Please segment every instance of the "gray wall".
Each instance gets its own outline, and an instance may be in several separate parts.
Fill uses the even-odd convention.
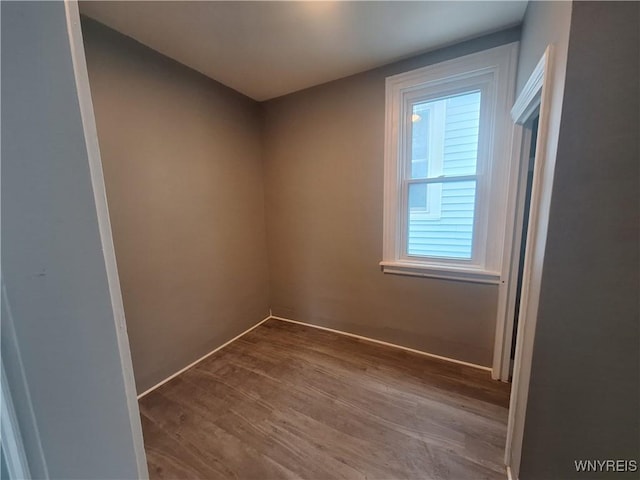
[[[82,18],[85,46],[114,239],[138,392],[144,391],[269,315],[269,301],[261,156],[261,112],[257,103],[195,72],[90,19]]]
[[[378,265],[382,255],[383,160],[385,100],[385,77],[394,74],[518,40],[520,29],[511,29],[276,99],[265,103],[265,181],[270,271],[271,305],[274,314],[362,335],[486,366],[491,365],[497,306],[497,286],[384,274]]]
[[[528,4],[523,23],[517,78],[517,93],[521,91],[548,46],[552,46],[552,53],[549,61],[550,75],[545,89],[549,97],[548,123],[540,126],[546,129],[546,142],[544,154],[546,167],[542,171],[543,184],[551,185],[553,181],[561,119],[566,70],[566,65],[572,6],[571,2],[543,2],[535,1]],[[519,379],[512,391],[512,397],[516,398],[514,409],[513,446],[509,463],[512,467],[514,478],[518,477],[523,432],[531,367],[532,345],[535,335],[535,321],[526,321],[518,326],[525,338],[532,340],[523,343],[521,355],[524,360],[521,365]],[[534,219],[536,236],[528,240],[531,255],[531,284],[534,291],[540,285],[544,263],[544,253],[548,224],[548,215],[542,213]],[[552,192],[550,187],[541,192],[540,203],[540,212],[548,212],[550,207]],[[538,313],[534,305],[528,304],[527,318],[536,318]],[[545,138],[540,131],[540,138]]]
[[[639,354],[639,244],[639,165],[639,77],[640,39],[638,33],[640,14],[639,3],[578,2],[573,5],[565,92],[535,344],[520,474],[522,480],[562,478],[637,478],[637,474],[577,474],[574,469],[573,459],[640,459],[639,404],[640,359]]]
[[[521,43],[520,47],[516,85],[516,91],[520,92],[549,44],[554,44],[556,63],[563,65],[566,60],[566,47],[568,42],[570,21],[571,17],[572,1],[529,1],[523,23]],[[554,72],[556,80],[558,72]]]
[[[2,271],[3,277],[2,354],[33,473],[37,477],[45,476],[46,467],[51,478],[137,478],[146,474],[137,406],[128,403],[126,371],[131,369],[127,351],[120,350],[118,340],[127,334],[118,329],[112,304],[87,151],[73,67],[63,2],[1,2],[2,66],[2,147]],[[42,449],[37,444],[38,432]],[[142,453],[136,459],[136,449]]]

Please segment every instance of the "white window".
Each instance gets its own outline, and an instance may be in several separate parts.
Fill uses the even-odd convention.
[[[385,182],[383,272],[429,276],[499,284],[505,231],[510,172],[509,165],[512,125],[508,114],[513,101],[517,43],[496,48],[387,78],[386,93]]]

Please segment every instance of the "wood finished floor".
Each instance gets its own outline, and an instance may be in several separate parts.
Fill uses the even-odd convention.
[[[150,479],[279,479],[300,478],[318,480],[339,478],[356,479],[506,479],[502,460],[505,442],[509,385],[490,380],[487,372],[320,330],[275,320],[270,320],[141,399],[140,406]]]

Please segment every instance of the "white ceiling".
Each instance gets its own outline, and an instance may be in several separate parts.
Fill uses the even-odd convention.
[[[523,0],[506,2],[459,1],[405,2],[394,1],[372,2],[231,2],[204,1],[81,2],[80,12],[256,100],[262,101],[359,72],[441,46],[521,23],[527,2]]]

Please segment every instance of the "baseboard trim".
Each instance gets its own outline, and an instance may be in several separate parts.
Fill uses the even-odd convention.
[[[211,351],[188,365],[150,388],[146,390],[137,396],[138,400],[171,380],[192,367],[201,362],[218,351],[235,341],[256,328],[268,320],[272,318],[271,313],[270,315],[251,327]]]
[[[462,365],[481,370],[491,372],[492,368],[426,352],[399,345],[343,331],[273,315],[270,309],[270,315],[238,335],[224,343],[165,379],[138,395],[137,398],[139,400],[145,396],[184,372],[253,330],[267,321],[271,319],[282,321],[331,332],[342,335],[374,343],[407,351],[432,358]]]
[[[493,371],[491,367],[484,366],[451,358],[438,355],[387,342],[359,335],[326,327],[273,315],[269,317],[273,319],[296,324],[327,331],[351,337],[370,342],[411,352],[432,358],[458,364],[489,372]]]

